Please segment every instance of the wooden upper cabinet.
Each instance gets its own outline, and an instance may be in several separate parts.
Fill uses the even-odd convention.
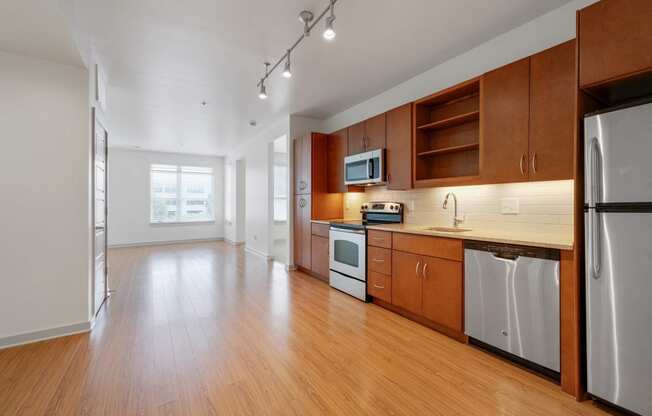
[[[347,188],[344,182],[344,159],[347,154],[348,138],[348,129],[343,129],[329,135],[327,149],[328,156],[327,165],[327,191],[330,193],[347,192]]]
[[[310,134],[301,137],[294,140],[294,152],[295,194],[311,194],[311,186],[312,148],[311,143],[312,139]]]
[[[386,114],[384,113],[365,120],[365,151],[369,151],[384,148],[386,147]]]
[[[622,78],[652,69],[652,0],[602,0],[579,11],[578,16],[579,62],[579,82],[581,87],[586,87]]]
[[[311,225],[311,194],[304,194],[302,195],[296,195],[294,199],[294,261],[296,265],[311,270],[311,242],[312,238]]]
[[[352,155],[386,147],[386,114],[384,113],[348,127],[348,155]]]
[[[364,152],[365,150],[365,123],[364,121],[353,125],[348,128],[348,150],[347,155],[352,155]]]
[[[386,145],[387,153],[386,157],[387,179],[387,188],[391,190],[404,190],[412,188],[412,104],[406,104],[386,113]]]
[[[461,262],[431,257],[423,256],[421,268],[422,280],[422,315],[432,321],[459,332],[463,332],[463,275]]]
[[[482,134],[481,158],[481,174],[483,181],[488,183],[515,182],[527,180],[528,176],[529,95],[530,79],[530,59],[526,58],[490,72],[483,76],[481,90],[481,110],[480,114]]]
[[[532,56],[530,63],[530,104],[529,179],[536,181],[569,179],[573,178],[574,134],[576,128],[575,107],[576,82],[575,69],[575,39]]]
[[[420,256],[414,254],[397,251],[392,251],[392,281],[391,294],[392,304],[419,315],[421,311],[421,268],[422,264]]]

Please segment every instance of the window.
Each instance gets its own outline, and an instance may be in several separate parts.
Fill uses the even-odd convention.
[[[225,200],[224,214],[225,222],[230,225],[233,221],[232,215],[233,193],[233,165],[228,162],[225,166],[225,195],[224,202]]]
[[[214,221],[213,200],[213,168],[152,164],[150,168],[151,186],[151,208],[150,223],[156,223]]]
[[[281,222],[287,221],[288,207],[288,185],[287,181],[288,170],[287,166],[274,165],[273,170],[274,181],[273,188],[274,195],[273,200],[273,215],[274,221]]]

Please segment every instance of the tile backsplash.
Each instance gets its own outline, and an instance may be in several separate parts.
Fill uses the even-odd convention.
[[[362,203],[372,201],[385,201],[402,202],[405,206],[405,223],[424,225],[448,226],[453,224],[454,205],[452,198],[448,204],[448,209],[444,210],[442,206],[447,192],[454,192],[458,200],[458,216],[464,216],[465,220],[461,227],[526,231],[537,231],[572,234],[573,218],[573,194],[574,180],[535,182],[419,189],[407,191],[392,191],[382,187],[370,187],[363,193],[344,193],[344,217],[348,219],[360,218],[359,210]],[[508,202],[514,203],[513,198],[518,200],[518,214],[501,214],[501,205],[504,198],[509,198]]]

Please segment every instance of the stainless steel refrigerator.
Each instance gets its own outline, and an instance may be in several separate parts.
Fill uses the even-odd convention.
[[[588,391],[594,396],[631,411],[644,415],[652,415],[652,102],[593,114],[585,118],[585,217],[587,364]]]

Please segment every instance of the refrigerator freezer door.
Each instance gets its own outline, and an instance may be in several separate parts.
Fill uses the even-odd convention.
[[[598,238],[594,235],[590,235],[589,214],[585,217],[587,234],[586,277],[587,305],[587,346],[588,390],[593,395],[640,414],[652,414],[652,355],[650,351],[652,340],[652,246],[649,239],[652,234],[652,213],[604,213],[596,213]],[[593,256],[589,248],[591,241],[599,241],[600,265],[597,277],[593,272]]]
[[[585,203],[593,206],[591,197],[596,191],[599,195],[595,202],[652,202],[652,103],[588,117],[585,121]]]

